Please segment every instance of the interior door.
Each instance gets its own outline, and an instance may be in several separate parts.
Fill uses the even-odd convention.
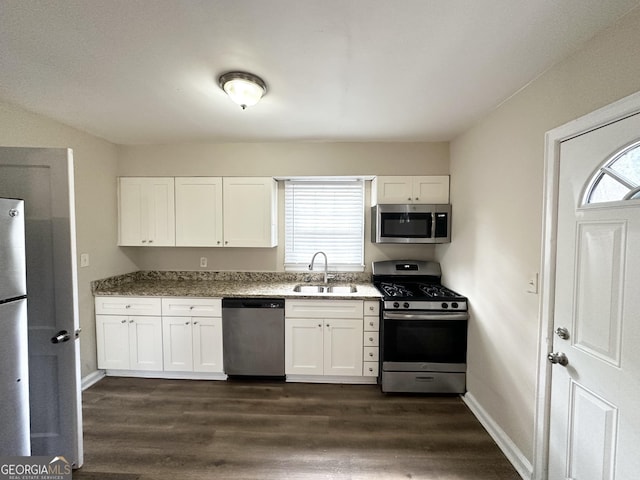
[[[587,205],[582,205],[585,186],[594,173],[608,157],[640,138],[640,115],[635,115],[562,143],[560,150],[557,253],[553,351],[550,360],[556,363],[552,369],[548,479],[600,480],[629,479],[636,478],[640,469],[640,409],[637,404],[640,393],[640,289],[640,199]]]
[[[66,149],[10,148],[0,146],[0,196],[25,199],[29,353],[31,437],[32,456],[63,456],[77,468],[82,464],[82,431],[79,346],[75,333],[79,326],[78,320],[72,152]],[[61,332],[58,343],[51,342]]]

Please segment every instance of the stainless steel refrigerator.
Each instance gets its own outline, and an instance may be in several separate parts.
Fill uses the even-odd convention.
[[[28,361],[27,304],[26,279],[24,202],[20,200],[0,198],[0,456],[29,456],[30,451],[29,394]]]

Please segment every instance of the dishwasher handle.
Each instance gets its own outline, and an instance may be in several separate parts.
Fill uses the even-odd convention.
[[[281,298],[222,298],[222,308],[255,308],[278,309],[284,309],[285,301]]]

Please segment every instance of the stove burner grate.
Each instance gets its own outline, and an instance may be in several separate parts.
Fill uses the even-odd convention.
[[[404,297],[413,296],[413,292],[412,292],[406,287],[404,285],[391,283],[381,282],[378,286],[382,291],[384,295],[391,297]]]
[[[441,285],[425,284],[420,284],[419,289],[421,293],[430,298],[446,299],[449,298],[459,297],[459,295],[451,290]]]

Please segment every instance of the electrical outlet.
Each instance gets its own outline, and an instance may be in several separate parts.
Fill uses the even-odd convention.
[[[200,260],[200,267],[203,268],[207,267],[207,263],[208,263],[207,257],[201,257]]]
[[[87,253],[83,253],[80,257],[80,267],[88,267],[89,265],[89,254]]]
[[[529,278],[529,280],[527,286],[527,292],[530,293],[537,294],[538,292],[538,273],[533,273]]]

